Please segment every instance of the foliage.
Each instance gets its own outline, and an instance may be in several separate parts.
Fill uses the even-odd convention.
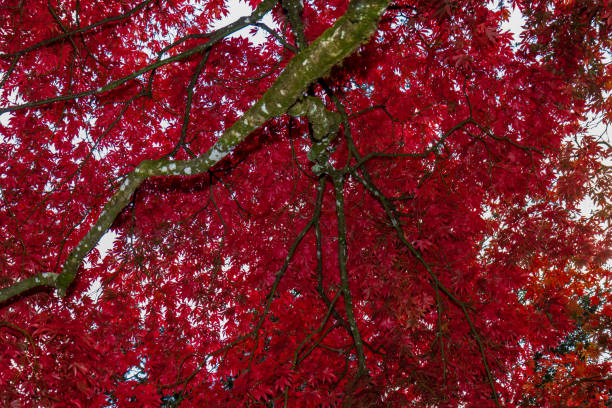
[[[608,0],[518,0],[490,3],[474,0],[278,0],[248,1],[254,13],[219,28],[219,19],[228,15],[226,0],[135,0],[4,0],[0,2],[0,194],[0,401],[3,406],[219,407],[223,406],[604,407],[611,403],[610,340],[611,145],[590,130],[591,121],[606,127],[612,120],[610,45],[612,11]],[[522,10],[526,24],[518,42],[503,26],[514,6]],[[584,202],[592,203],[589,215],[580,210]],[[112,244],[106,252],[99,239]]]

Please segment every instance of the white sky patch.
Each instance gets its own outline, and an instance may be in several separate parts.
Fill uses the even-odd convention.
[[[15,88],[7,98],[9,103],[8,105],[4,104],[0,105],[3,108],[9,105],[16,105],[21,104],[25,102],[18,93]],[[0,115],[0,123],[4,126],[8,126],[10,119],[14,114],[11,112],[6,112]],[[5,72],[0,72],[0,80],[5,74]],[[3,91],[4,90],[0,89],[0,96],[3,96]]]
[[[4,126],[8,126],[11,115],[10,113],[4,113],[0,115],[0,124],[2,124]]]
[[[612,145],[612,133],[610,132],[610,128],[605,125],[602,120],[598,118],[595,122],[595,125],[588,129],[588,133],[592,135],[599,136],[600,140]],[[587,196],[580,205],[581,212],[583,216],[588,217],[592,215],[595,209],[595,204],[591,198]],[[612,166],[612,156],[608,155],[607,157],[603,157],[601,161],[602,165],[607,166]],[[610,94],[605,96],[610,97]]]
[[[103,260],[108,254],[113,245],[114,242],[118,235],[113,231],[108,230],[101,238],[97,244],[96,248],[100,253],[100,259]],[[102,293],[101,279],[99,277],[91,284],[87,291],[85,295],[90,297],[95,303],[97,302]]]
[[[114,242],[118,235],[114,232],[109,230],[102,236],[96,248],[99,250],[101,259],[104,259],[108,252],[110,248],[112,248]]]
[[[511,11],[510,19],[502,24],[502,29],[511,32],[513,35],[514,40],[513,43],[517,44],[521,41],[520,35],[523,31],[523,25],[525,24],[525,20],[522,14],[518,8],[514,7]]]
[[[93,302],[93,303],[97,303],[99,299],[102,294],[102,280],[99,276],[96,280],[91,283],[84,296],[88,296]]]

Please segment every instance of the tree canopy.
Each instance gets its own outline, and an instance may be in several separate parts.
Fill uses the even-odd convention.
[[[252,14],[233,20],[226,0],[1,0],[0,17],[0,404],[7,407],[336,407],[607,407],[612,402],[610,377],[612,185],[610,140],[597,133],[612,121],[611,6],[608,0],[433,0],[248,0]],[[525,25],[517,38],[504,27],[513,9],[520,10]]]

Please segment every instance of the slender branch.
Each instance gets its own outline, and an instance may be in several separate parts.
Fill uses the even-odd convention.
[[[509,144],[517,148],[527,151],[532,151],[538,153],[542,156],[544,156],[543,151],[531,146],[522,145],[510,139],[506,136],[501,137],[494,134],[488,129],[476,122],[472,121],[473,124],[479,128],[479,130],[491,138],[498,141],[504,141]]]
[[[207,61],[210,54],[210,49],[205,52],[196,69],[191,79],[187,89],[187,98],[182,127],[180,136],[172,151],[164,157],[174,157],[181,147],[185,147],[185,140],[191,115],[191,108],[195,85]]]
[[[499,141],[504,141],[513,146],[528,152],[533,151],[538,153],[542,156],[544,156],[543,152],[535,147],[522,145],[510,139],[506,136],[502,137],[497,136],[487,128],[481,125],[474,119],[472,106],[466,90],[466,86],[468,77],[466,77],[462,86],[462,92],[466,101],[468,105],[470,116],[470,123],[476,126],[480,131],[488,136],[493,139]]]
[[[45,99],[29,102],[22,104],[8,106],[0,109],[0,114],[52,104],[58,102],[73,100],[104,93],[116,88],[133,79],[143,74],[170,63],[182,60],[203,51],[210,46],[206,43],[195,47],[176,55],[149,65],[121,78],[112,81],[101,87],[76,93],[60,95]]]
[[[200,51],[207,50],[220,41],[230,35],[250,25],[256,25],[259,20],[274,7],[278,0],[264,0],[250,16],[241,17],[233,23],[208,33],[199,33],[186,35],[176,40],[172,43],[168,45],[158,52],[156,63],[162,62],[162,56],[170,50],[188,40],[193,39],[208,39],[209,41],[196,47],[203,47]],[[147,86],[150,93],[155,74],[158,67],[154,67],[149,77]]]
[[[182,379],[178,378],[175,382],[170,384],[162,385],[158,387],[160,390],[172,388],[180,384],[184,384],[186,386],[206,365],[208,359],[228,350],[236,345],[241,343],[249,338],[249,334],[244,336],[241,336],[234,340],[228,343],[224,346],[212,352],[206,354],[203,362],[199,364],[197,368],[189,375]],[[178,374],[180,377],[180,370]]]
[[[347,116],[350,118],[356,117],[377,109],[384,109],[386,105],[382,104],[377,104],[373,105],[353,113]]]
[[[466,308],[465,304],[461,304],[461,308],[469,324],[472,335],[476,341],[481,355],[481,359],[483,363],[487,377],[492,393],[495,404],[497,407],[501,408],[500,399],[498,394],[494,385],[494,379],[491,373],[486,356],[484,347],[481,339],[478,333]]]
[[[443,367],[443,376],[444,386],[446,386],[446,361],[444,347],[444,333],[442,323],[442,304],[438,286],[435,285],[436,302],[436,306],[438,322],[438,331],[440,350]]]
[[[338,259],[341,281],[341,288],[344,300],[347,318],[351,331],[357,355],[358,365],[358,376],[367,374],[364,349],[362,339],[359,331],[354,313],[346,263],[347,263],[347,242],[346,223],[344,211],[344,184],[342,176],[335,176],[333,180],[336,203],[336,209],[338,229]]]
[[[0,321],[0,327],[7,327],[19,332],[20,333],[25,337],[27,338],[30,346],[34,351],[35,353],[35,343],[33,338],[28,331],[12,323],[5,321]]]
[[[240,18],[235,22],[228,25],[207,35],[211,39],[207,42],[196,46],[176,55],[163,59],[158,59],[154,62],[121,78],[112,81],[101,87],[84,91],[78,93],[61,95],[41,100],[28,102],[23,104],[4,107],[0,110],[0,114],[30,108],[41,106],[63,101],[72,100],[104,93],[120,86],[131,80],[156,69],[174,62],[177,62],[203,52],[209,49],[220,40],[260,19],[264,15],[275,5],[277,0],[264,0],[259,6],[250,16]],[[152,80],[150,77],[149,84],[149,88]]]
[[[298,161],[293,140],[291,133],[292,125],[293,121],[293,117],[291,115],[289,122],[289,134],[288,136],[290,144],[293,162],[299,171],[306,176],[311,179],[316,180],[317,178],[311,174],[307,173],[303,168]]]
[[[0,88],[1,90],[4,86],[4,85],[12,73],[20,57],[21,56],[14,56],[8,69],[5,73],[1,81],[0,82]]]
[[[75,30],[65,32],[55,37],[41,41],[33,45],[13,53],[4,54],[0,54],[0,58],[9,58],[17,56],[21,56],[27,53],[35,50],[55,43],[61,41],[66,38],[69,38],[75,34],[81,34],[101,26],[111,23],[123,20],[137,13],[149,4],[153,2],[153,0],[145,0],[125,13],[115,16],[109,17],[84,27],[81,27]]]
[[[294,360],[293,369],[295,369],[299,363],[309,356],[312,352],[312,351],[318,347],[325,348],[323,344],[319,344],[324,340],[328,334],[340,325],[337,322],[336,324],[330,325],[302,356],[298,360],[297,350],[294,356]],[[329,308],[324,321],[320,327],[320,329],[314,331],[300,344],[300,348],[304,346],[306,342],[310,340],[310,338],[321,331],[329,317],[332,308]],[[284,403],[283,407],[287,408],[288,400],[289,386],[286,386],[284,393]],[[333,303],[337,300],[340,290],[334,298]]]
[[[317,191],[317,198],[313,215],[305,227],[301,231],[295,239],[286,256],[283,264],[280,269],[275,275],[276,277],[269,294],[262,314],[252,334],[255,339],[255,341],[249,361],[249,369],[258,344],[259,332],[267,315],[279,284],[282,279],[295,252],[300,243],[306,234],[319,218],[320,218],[323,189],[320,185]],[[321,184],[325,183],[325,179],[322,179]]]
[[[289,43],[279,34],[267,25],[266,24],[261,22],[258,22],[251,25],[262,29],[267,32],[271,35],[284,47],[295,53],[299,51],[296,47]]]
[[[304,33],[304,25],[301,16],[303,10],[303,6],[300,0],[281,0],[281,4],[286,13],[287,13],[288,19],[295,37],[296,41],[297,48],[301,50],[309,46]]]
[[[223,235],[222,235],[214,262],[215,262],[214,268],[211,275],[210,282],[211,290],[214,285],[215,280],[218,273],[221,268],[222,263],[222,259],[221,252],[224,244],[225,238],[228,233],[228,229],[227,225],[217,204],[214,198],[213,184],[211,182],[210,187],[210,199],[213,204],[217,214],[223,227],[224,231]]]
[[[598,141],[598,144],[601,144],[608,147],[608,149],[612,150],[612,145],[606,141],[605,140],[602,140]]]
[[[334,297],[325,315],[318,328],[312,331],[307,337],[303,339],[294,352],[294,357],[292,365],[292,370],[295,370],[301,361],[308,357],[311,353],[327,335],[332,330],[338,326],[338,324],[332,325],[326,330],[302,356],[299,355],[301,351],[304,347],[314,336],[322,331],[326,325],[336,302],[341,292],[339,290]],[[288,400],[289,386],[286,386],[284,392],[284,407],[287,407]]]
[[[53,18],[60,27],[64,33],[67,33],[68,31],[64,25],[54,9],[51,4],[51,0],[47,0],[47,6],[49,11]],[[68,39],[74,49],[74,52],[77,53],[78,51],[76,44],[71,36],[68,36]]]
[[[401,157],[418,158],[425,158],[436,151],[440,145],[442,145],[448,137],[468,124],[474,123],[471,118],[469,118],[458,123],[446,132],[432,145],[427,149],[419,153],[397,153],[375,152],[370,153],[360,158],[354,166],[349,171],[360,167],[369,160],[376,157],[397,158]]]
[[[85,221],[93,209],[91,207],[81,216],[80,220],[70,227],[65,233],[60,245],[57,255],[56,263],[53,269],[54,274],[60,265],[60,261],[63,251],[65,245],[69,237],[75,229]],[[70,195],[70,200],[74,194],[74,189]],[[64,218],[62,217],[61,223],[63,224]]]
[[[33,362],[26,353],[26,358],[33,363],[33,377],[37,386],[38,384],[38,361],[36,350],[36,345],[34,340],[31,334],[26,330],[13,323],[5,321],[0,321],[0,327],[6,327],[14,330],[18,332],[25,337],[28,341],[28,349],[33,353]]]
[[[219,83],[240,82],[251,82],[258,81],[271,75],[274,73],[284,60],[282,56],[278,61],[274,62],[271,68],[264,72],[258,75],[250,77],[221,78],[215,78],[214,80]],[[243,86],[227,86],[226,84],[225,89],[243,89]]]
[[[236,193],[232,190],[231,186],[227,183],[221,178],[215,175],[213,171],[210,171],[210,173],[216,180],[220,182],[225,189],[229,192],[229,196],[236,205],[239,211],[240,217],[244,219],[252,217],[252,214],[242,206],[236,197]]]
[[[318,329],[314,330],[300,345],[296,351],[294,355],[294,369],[300,363],[308,357],[316,347],[318,347],[320,343],[330,331],[339,326],[339,323],[334,324],[329,326],[325,333],[318,338],[311,346],[311,347],[300,356],[299,352],[312,337],[322,331],[330,317],[332,311],[338,298],[342,291],[338,291],[334,297]]]

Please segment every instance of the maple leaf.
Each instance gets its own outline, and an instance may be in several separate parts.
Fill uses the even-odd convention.
[[[432,244],[430,240],[426,239],[418,239],[413,241],[413,246],[422,252],[428,249]]]

